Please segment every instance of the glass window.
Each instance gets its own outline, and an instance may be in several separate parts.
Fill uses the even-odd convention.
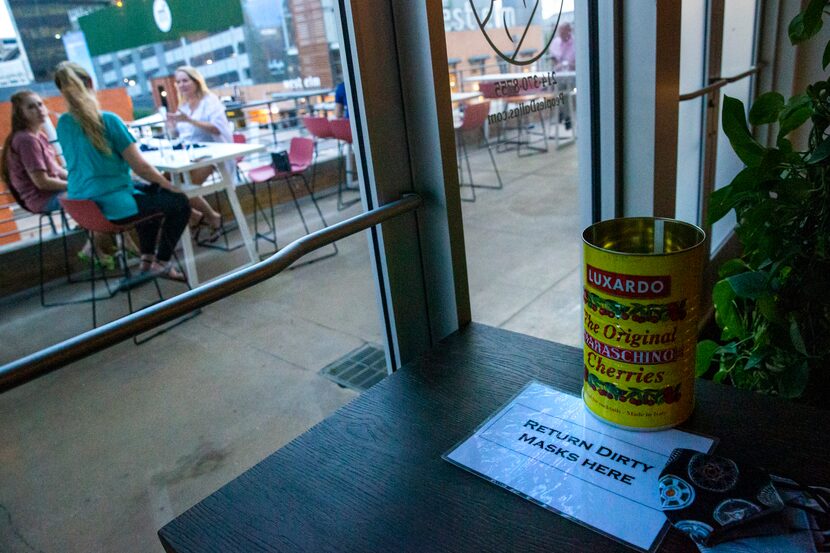
[[[168,521],[386,376],[386,332],[377,308],[376,276],[366,237],[359,233],[303,258],[279,276],[203,309],[201,313],[141,345],[128,341],[0,396],[2,425],[0,486],[4,507],[21,533],[0,533],[0,551],[34,548],[61,551],[151,551],[160,549],[156,531]],[[364,184],[357,167],[360,151],[349,120],[336,119],[335,88],[350,74],[341,56],[338,11],[319,0],[247,0],[241,3],[243,23],[154,44],[144,44],[78,61],[96,76],[101,107],[122,117],[155,166],[177,175],[165,162],[212,154],[219,146],[249,149],[217,163],[201,176],[196,167],[180,176],[202,186],[182,189],[207,203],[192,207],[176,253],[194,287],[271,255],[292,241],[361,213]],[[99,326],[128,314],[128,293],[135,309],[186,291],[186,284],[169,279],[149,280],[136,251],[137,236],[122,250],[116,238],[107,235],[85,250],[86,234],[74,228],[82,222],[54,212],[50,223],[12,203],[6,193],[0,203],[0,235],[13,223],[8,243],[0,242],[0,332],[4,337],[0,363],[7,363],[93,328],[92,303],[64,303],[90,299],[90,267],[108,279],[96,281],[95,321]],[[206,81],[212,101],[221,102],[215,121],[227,117],[227,139],[186,138],[187,128],[166,129],[158,109],[164,97],[172,111],[182,109],[174,75],[182,65],[192,65]],[[287,153],[295,174],[288,179],[276,176],[271,153]],[[51,110],[66,109],[45,75],[38,83]],[[43,226],[43,306],[41,302],[38,254],[40,222]],[[182,102],[201,102],[182,89]],[[320,130],[339,124],[336,136]],[[27,24],[35,27],[44,22],[30,17]]]
[[[475,321],[573,345],[580,344],[581,275],[579,266],[581,226],[579,218],[576,107],[578,103],[575,74],[582,66],[577,58],[575,35],[588,30],[584,22],[576,21],[573,2],[543,2],[534,10],[535,3],[508,0],[492,3],[444,0],[443,13],[456,139],[458,177],[462,203],[472,316]]]
[[[746,71],[754,65],[757,3],[755,0],[732,0],[724,4],[722,76],[732,76]],[[720,128],[718,138],[718,152],[715,181],[715,190],[730,183],[734,177],[744,166],[732,149],[726,136]],[[741,99],[748,111],[751,104],[752,78],[746,78],[723,87],[721,94]],[[712,227],[712,251],[716,251],[728,237],[735,223],[734,211]]]
[[[705,114],[705,96],[680,102],[678,117],[678,151],[677,176],[676,218],[697,225],[701,224],[700,217],[700,194],[702,177],[703,133],[703,126]],[[681,24],[680,80],[679,86],[681,94],[695,91],[705,86],[706,80],[705,70],[707,1],[703,0],[688,0],[682,3]]]

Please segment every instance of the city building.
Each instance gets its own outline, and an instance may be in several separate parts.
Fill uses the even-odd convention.
[[[66,59],[66,54],[62,40],[62,35],[71,29],[70,11],[95,9],[113,4],[108,0],[8,0],[11,9],[23,42],[28,54],[31,67],[36,82],[50,81],[55,64]]]

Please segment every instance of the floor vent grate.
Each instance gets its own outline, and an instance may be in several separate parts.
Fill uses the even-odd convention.
[[[382,348],[367,344],[356,349],[320,370],[320,374],[340,385],[358,391],[364,391],[383,379],[387,374],[385,354]]]

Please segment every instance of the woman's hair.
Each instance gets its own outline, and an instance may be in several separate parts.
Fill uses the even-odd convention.
[[[8,166],[8,157],[11,151],[12,141],[16,133],[20,131],[26,131],[29,127],[29,123],[24,113],[24,105],[28,98],[38,95],[34,92],[27,89],[23,89],[13,94],[10,99],[11,105],[11,131],[4,141],[2,153],[0,156],[0,174],[7,184],[9,189],[13,189],[10,179],[10,172]]]
[[[55,84],[67,102],[71,114],[77,121],[86,136],[97,150],[107,156],[111,153],[111,148],[105,137],[103,120],[100,112],[100,108],[97,98],[92,89],[92,80],[88,72],[81,66],[73,62],[65,61],[57,65],[55,73]]]
[[[192,66],[183,65],[175,69],[175,72],[181,72],[188,76],[197,86],[196,94],[199,99],[210,93],[209,89],[202,74]],[[184,100],[180,92],[178,92],[178,101],[180,105]]]

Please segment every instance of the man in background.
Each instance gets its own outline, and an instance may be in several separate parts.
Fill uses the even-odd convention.
[[[566,22],[559,26],[557,34],[551,43],[548,53],[550,58],[551,64],[555,72],[575,71],[575,48],[571,23]],[[566,131],[571,129],[571,114],[567,106],[563,106],[559,113],[559,121],[564,122]],[[567,89],[572,89],[574,79],[570,76],[557,76],[560,85]]]
[[[569,71],[575,69],[575,48],[573,39],[572,26],[570,23],[566,22],[559,27],[557,35],[553,40],[549,49],[549,54],[554,71]]]
[[[349,118],[348,105],[344,82],[340,82],[336,88],[335,93],[335,107],[334,114],[335,118]]]

